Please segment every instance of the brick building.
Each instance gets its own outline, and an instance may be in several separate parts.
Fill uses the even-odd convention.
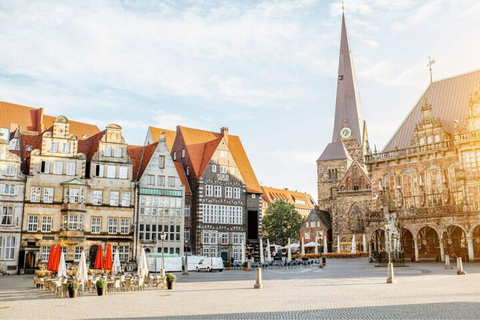
[[[316,206],[306,217],[300,229],[300,239],[304,239],[305,244],[312,242],[315,242],[322,246],[324,245],[324,238],[327,237],[327,250],[331,253],[332,232],[331,234],[331,218],[328,212],[320,210]],[[312,247],[312,251],[314,250]]]

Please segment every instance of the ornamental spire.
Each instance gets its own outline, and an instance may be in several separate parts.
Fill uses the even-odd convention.
[[[363,145],[363,135],[364,123],[363,114],[356,78],[353,61],[349,45],[348,37],[345,20],[345,16],[343,12],[343,1],[342,4],[342,20],[341,39],[338,73],[334,129],[333,132],[332,142],[337,142],[343,127],[348,126],[352,134],[357,140],[360,145]]]

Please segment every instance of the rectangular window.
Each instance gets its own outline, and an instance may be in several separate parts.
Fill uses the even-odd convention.
[[[69,190],[69,202],[72,203],[79,203],[80,191],[80,189],[77,189],[73,188]]]
[[[114,157],[121,158],[122,156],[122,149],[121,147],[117,147],[113,150],[115,150],[114,153]]]
[[[93,195],[92,204],[95,205],[101,205],[102,203],[103,194],[101,190],[93,190]]]
[[[220,173],[222,174],[226,174],[227,172],[227,168],[224,166],[220,166]]]
[[[31,187],[30,196],[30,202],[40,202],[41,192],[41,187]]]
[[[46,161],[42,161],[41,166],[41,170],[39,170],[43,173],[48,173],[46,174],[50,173],[50,162]]]
[[[121,225],[120,232],[122,234],[129,234],[130,230],[130,220],[128,219],[123,219],[122,217],[121,221]]]
[[[236,199],[240,199],[240,188],[234,188],[234,198]]]
[[[52,221],[52,217],[50,216],[43,216],[42,219],[41,231],[44,232],[51,232]]]
[[[74,260],[75,261],[80,261],[81,257],[81,254],[83,250],[83,247],[75,247]]]
[[[76,215],[68,215],[68,230],[77,230],[78,228],[78,216]]]
[[[49,259],[50,252],[51,248],[50,246],[42,246],[41,257],[41,261],[43,262],[47,262]]]
[[[12,164],[7,164],[4,169],[4,175],[9,176],[15,176],[15,174],[16,166]]]
[[[169,187],[175,187],[175,177],[168,177]]]
[[[225,158],[227,157],[227,152],[225,151],[220,151],[220,157]]]
[[[28,232],[37,232],[38,226],[38,216],[34,215],[28,217]]]
[[[222,233],[221,236],[221,244],[228,244],[228,233]]]
[[[12,225],[13,223],[13,207],[3,207],[1,213],[0,225]],[[1,241],[0,243],[0,248],[1,246]],[[1,255],[0,257],[1,259]]]
[[[43,191],[43,202],[46,203],[53,203],[54,195],[54,188],[44,188]]]
[[[54,161],[53,174],[60,175],[63,173],[63,163],[59,161]]]
[[[107,166],[107,178],[115,178],[116,176],[116,167],[114,166]]]
[[[54,153],[58,152],[58,142],[54,142],[52,141],[50,145],[50,150],[53,154]]]
[[[110,218],[108,221],[108,233],[111,234],[115,234],[117,233],[118,219],[114,218]]]
[[[128,177],[128,167],[122,166],[120,166],[119,169],[119,179],[127,179]]]
[[[67,162],[66,165],[66,175],[71,175],[71,176],[75,175],[75,167],[76,167],[74,162]]]
[[[226,187],[225,190],[225,197],[228,198],[232,198],[232,187]]]
[[[213,164],[212,167],[212,172],[215,173],[216,173],[217,169],[217,166]]]
[[[70,144],[68,142],[64,142],[63,144],[62,142],[62,153],[67,154],[70,152]]]
[[[206,196],[210,196],[209,197],[213,196],[213,186],[211,185],[206,185]]]
[[[205,257],[209,257],[209,248],[203,248],[202,251],[202,255]]]
[[[104,175],[104,165],[96,165],[96,176],[99,177],[103,177]]]
[[[5,240],[5,255],[4,259],[7,260],[14,260],[15,252],[15,237],[13,236],[7,236]]]
[[[203,243],[204,244],[209,244],[210,242],[210,233],[206,232],[203,232],[203,237],[202,235]]]
[[[3,194],[8,195],[15,195],[15,185],[13,184],[4,184],[3,193]]]
[[[131,193],[129,192],[122,192],[122,206],[127,207],[131,206],[130,205]]]
[[[190,217],[190,207],[186,206],[184,210],[184,216],[186,217]]]
[[[182,149],[181,154],[181,158],[185,158],[186,153],[185,149]]]
[[[147,185],[152,186],[156,185],[155,184],[155,176],[153,175],[147,175]]]
[[[101,227],[101,218],[97,217],[92,217],[91,222],[91,232],[94,233],[100,233]]]
[[[190,230],[184,230],[184,239],[185,241],[189,241],[190,239]]]
[[[160,169],[164,169],[165,167],[165,156],[161,155],[160,155],[158,159],[158,164]]]
[[[110,206],[118,206],[119,202],[119,192],[113,191],[111,191],[110,194]]]
[[[165,176],[158,176],[157,178],[158,186],[165,186]]]
[[[104,149],[104,156],[109,157],[111,157],[112,149],[110,146],[105,146]]]
[[[214,186],[214,196],[217,197],[222,197],[222,187],[220,186]]]

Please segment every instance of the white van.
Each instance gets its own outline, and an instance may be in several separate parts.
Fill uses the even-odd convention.
[[[223,262],[222,258],[205,258],[201,260],[200,260],[196,267],[196,271],[199,272],[203,269],[209,272],[212,272],[213,270],[217,270],[220,272],[222,272],[224,268]]]

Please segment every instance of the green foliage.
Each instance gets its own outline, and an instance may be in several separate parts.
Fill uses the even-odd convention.
[[[169,273],[164,277],[166,277],[166,281],[169,282],[176,282],[176,276],[174,274],[170,273]]]
[[[264,235],[267,238],[272,242],[282,245],[286,245],[290,237],[292,241],[299,238],[299,231],[304,219],[295,209],[294,206],[282,200],[278,200],[269,205],[262,220],[262,224]]]
[[[79,286],[79,282],[77,281],[72,281],[68,282],[68,289],[71,290],[78,290]]]
[[[246,260],[243,264],[244,269],[245,268],[248,267],[248,263]]]
[[[106,281],[103,279],[101,279],[96,282],[96,287],[102,289],[106,287],[107,285]]]
[[[224,264],[224,267],[231,267],[231,265],[230,261],[226,261],[222,264]]]

